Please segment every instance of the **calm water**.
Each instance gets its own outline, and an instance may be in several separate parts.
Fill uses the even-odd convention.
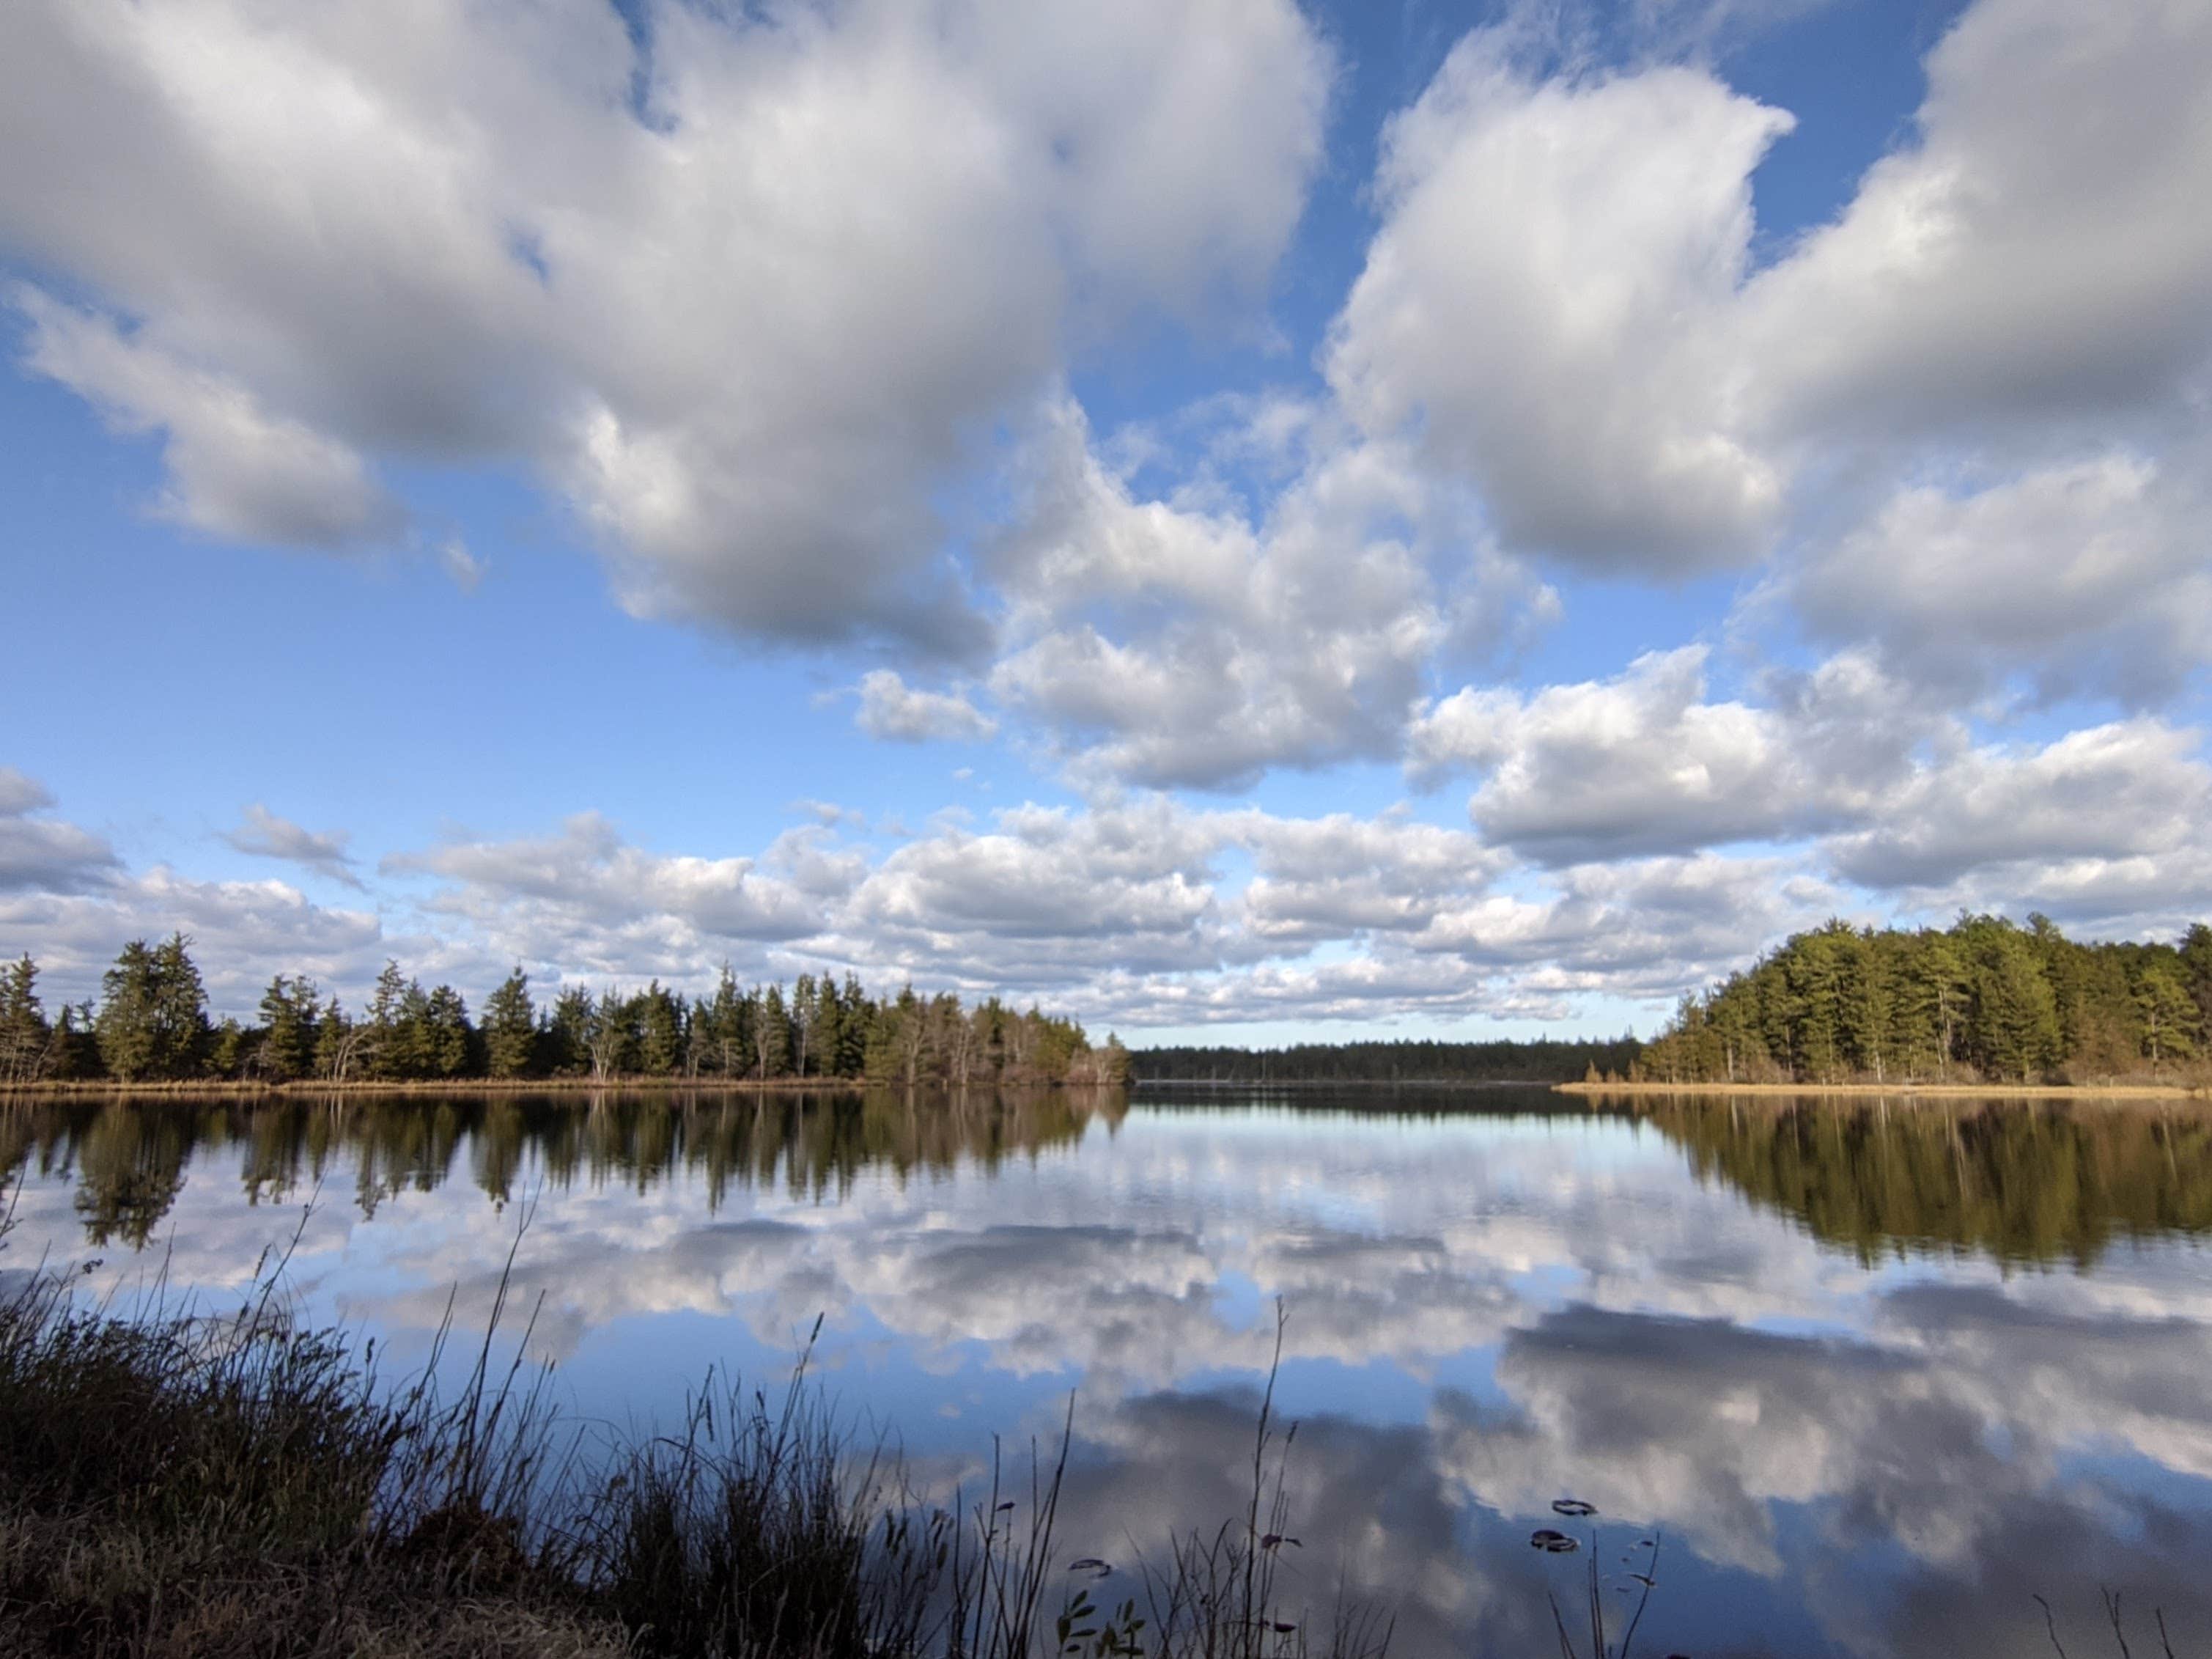
[[[1065,1102],[472,1100],[0,1108],[0,1158],[23,1178],[3,1266],[98,1259],[87,1283],[125,1297],[159,1267],[173,1285],[227,1298],[307,1216],[289,1275],[307,1312],[368,1325],[398,1354],[419,1353],[457,1290],[461,1319],[479,1318],[526,1210],[516,1277],[542,1304],[533,1343],[579,1410],[622,1424],[665,1418],[710,1364],[775,1380],[819,1314],[818,1364],[846,1407],[893,1426],[923,1480],[974,1477],[993,1442],[1051,1438],[1074,1392],[1079,1440],[1063,1544],[1109,1558],[1236,1512],[1278,1297],[1289,1310],[1279,1400],[1301,1424],[1291,1463],[1302,1583],[1319,1606],[1342,1579],[1395,1609],[1401,1656],[1555,1653],[1546,1591],[1576,1595],[1583,1558],[1539,1556],[1525,1540],[1566,1495],[1600,1507],[1603,1565],[1658,1528],[1665,1549],[1639,1652],[1960,1656],[2048,1653],[2036,1592],[2054,1603],[2071,1652],[2094,1652],[2100,1584],[2144,1614],[2161,1604],[2180,1653],[2212,1642],[2212,1115],[2150,1106],[1695,1100],[1609,1113],[1534,1091],[1156,1103],[1086,1111]]]

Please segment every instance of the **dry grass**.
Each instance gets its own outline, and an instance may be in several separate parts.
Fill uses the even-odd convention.
[[[218,1654],[265,1659],[500,1655],[652,1659],[1380,1659],[1388,1631],[1343,1612],[1310,1648],[1304,1611],[1284,1609],[1263,1524],[1282,1530],[1281,1446],[1262,1407],[1250,1511],[1205,1541],[1180,1542],[1118,1609],[1094,1609],[1054,1555],[1052,1535],[1066,1465],[1035,1458],[1021,1487],[936,1509],[915,1503],[896,1461],[854,1443],[799,1370],[777,1397],[710,1378],[678,1431],[584,1458],[581,1430],[548,1408],[543,1379],[501,1334],[504,1297],[457,1386],[438,1389],[439,1360],[398,1388],[380,1382],[370,1351],[343,1334],[295,1327],[276,1296],[282,1261],[234,1313],[210,1318],[186,1307],[155,1306],[131,1319],[79,1305],[64,1279],[34,1274],[0,1304],[0,1652],[139,1659]]]

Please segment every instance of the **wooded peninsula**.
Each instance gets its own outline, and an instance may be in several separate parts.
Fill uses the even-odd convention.
[[[358,1015],[304,975],[275,975],[259,1001],[258,1022],[210,1018],[203,978],[181,933],[158,945],[132,940],[103,977],[101,1000],[64,1006],[50,1020],[37,994],[38,963],[26,953],[0,977],[0,1087],[209,1083],[328,1085],[653,1080],[751,1085],[864,1082],[959,1087],[1118,1085],[1127,1079],[1127,1053],[1114,1036],[1096,1048],[1077,1022],[988,999],[969,1009],[952,994],[871,995],[854,976],[799,975],[793,984],[741,988],[726,966],[712,994],[693,999],[654,981],[640,991],[567,988],[541,1007],[520,966],[485,1000],[478,1018],[452,985],[426,988],[389,962]]]
[[[2023,927],[2000,915],[1962,914],[1948,929],[1856,929],[1839,920],[1793,938],[1705,994],[1685,997],[1672,1023],[1646,1047],[1621,1081],[1673,1084],[1807,1085],[2012,1084],[2087,1088],[2144,1084],[2202,1087],[2212,1074],[2212,926],[2192,925],[2179,943],[2076,943],[2039,914]]]

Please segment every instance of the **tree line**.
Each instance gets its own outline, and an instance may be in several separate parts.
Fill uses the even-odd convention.
[[[1260,1050],[1224,1047],[1170,1046],[1135,1051],[1131,1057],[1132,1080],[1241,1083],[1551,1082],[1582,1078],[1589,1070],[1623,1074],[1634,1064],[1643,1047],[1632,1034],[1615,1038],[1460,1042],[1413,1039],[1307,1044]]]
[[[1671,1024],[1643,1051],[1636,1074],[1658,1081],[1800,1082],[2002,1081],[2081,1084],[2199,1076],[2212,1060],[2212,926],[2193,925],[2179,943],[2077,943],[2039,914],[2023,927],[2002,916],[1962,913],[1948,929],[1856,929],[1839,920],[1796,936],[1715,988],[1684,999]]]
[[[726,965],[712,994],[695,998],[655,981],[632,992],[565,985],[541,1005],[520,965],[485,999],[477,1017],[452,985],[428,988],[388,962],[364,1006],[352,1011],[305,975],[276,975],[262,996],[254,1023],[210,1018],[204,981],[181,933],[159,944],[132,940],[103,977],[100,1000],[64,1006],[49,1019],[37,992],[38,964],[26,953],[0,976],[0,1086],[57,1080],[374,1083],[568,1078],[859,1081],[956,1087],[1124,1082],[1127,1053],[1115,1037],[1096,1048],[1077,1022],[988,999],[969,1009],[955,994],[872,996],[854,975],[800,974],[793,983],[741,987]]]

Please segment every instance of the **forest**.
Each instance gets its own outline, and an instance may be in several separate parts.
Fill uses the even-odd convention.
[[[180,933],[159,944],[132,940],[102,978],[102,996],[46,1013],[38,993],[39,966],[27,953],[0,973],[0,1087],[52,1082],[320,1082],[332,1085],[548,1079],[865,1082],[957,1087],[1042,1085],[1116,1085],[1127,1079],[1127,1053],[1114,1037],[1095,1048],[1078,1023],[988,999],[969,1009],[954,994],[872,996],[854,976],[799,975],[793,984],[740,987],[726,966],[712,994],[695,998],[658,983],[629,992],[567,986],[541,1006],[519,965],[472,1016],[462,994],[449,984],[428,988],[389,962],[363,1007],[352,1012],[306,975],[276,975],[260,1000],[256,1022],[211,1018],[202,976]]]
[[[2212,927],[2197,923],[2178,943],[2075,942],[2039,914],[2022,927],[2002,916],[1962,913],[1948,929],[1856,929],[1839,920],[1795,937],[1705,994],[1685,997],[1671,1024],[1644,1048],[1631,1076],[1668,1082],[2011,1082],[2094,1085],[2138,1080],[2201,1081],[2212,1053]]]
[[[1252,1084],[1556,1082],[1582,1078],[1592,1070],[1623,1075],[1635,1064],[1643,1045],[1631,1034],[1613,1039],[1455,1042],[1404,1040],[1302,1044],[1273,1049],[1177,1046],[1139,1049],[1131,1055],[1131,1080]]]

